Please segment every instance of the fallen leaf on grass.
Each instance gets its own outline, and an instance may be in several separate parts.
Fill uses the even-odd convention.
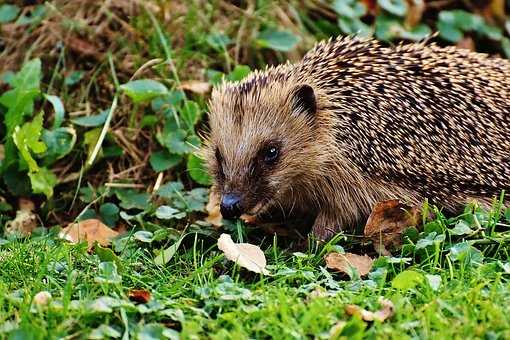
[[[400,203],[399,200],[388,200],[377,203],[374,207],[368,219],[364,229],[364,235],[372,240],[376,251],[380,254],[387,256],[391,255],[387,248],[397,248],[401,246],[401,238],[402,234],[408,227],[416,225],[419,221],[421,217],[421,210],[417,207],[413,207]]]
[[[361,256],[356,254],[348,253],[343,254],[339,253],[328,253],[325,258],[327,268],[335,270],[348,275],[352,278],[352,268],[356,269],[361,277],[366,276],[370,272],[373,263],[373,259],[366,255]]]
[[[230,235],[226,234],[221,234],[218,241],[218,248],[225,254],[226,258],[247,269],[256,273],[261,273],[267,275],[270,273],[265,269],[266,265],[266,259],[262,250],[257,246],[246,243],[234,243]]]
[[[223,225],[222,215],[221,214],[219,205],[220,201],[219,195],[211,191],[209,196],[209,200],[206,206],[206,210],[208,214],[208,215],[205,220],[209,223],[210,223],[214,226],[219,227]]]
[[[185,81],[181,83],[179,89],[188,91],[199,94],[205,94],[211,91],[211,86],[212,85],[207,82],[205,82],[197,80],[188,80],[190,81]]]
[[[349,315],[353,316],[358,315],[365,321],[378,321],[383,322],[387,319],[394,315],[394,306],[392,302],[387,299],[381,298],[379,302],[383,308],[375,312],[368,311],[356,305],[350,304],[345,306],[345,312]]]
[[[102,246],[108,246],[111,242],[112,239],[119,235],[119,233],[111,229],[107,226],[97,219],[88,219],[79,222],[70,224],[59,233],[59,237],[73,243],[78,243],[82,241],[86,241],[90,250],[93,246],[96,241]]]
[[[7,236],[10,235],[27,236],[31,235],[33,231],[37,226],[37,222],[38,220],[37,216],[33,211],[35,208],[34,204],[31,200],[21,199],[19,201],[19,209],[16,213],[16,216],[13,220],[6,222],[4,234]]]
[[[149,302],[151,298],[151,294],[149,291],[141,289],[134,289],[129,291],[128,296],[131,301],[134,301],[140,303],[145,303]]]

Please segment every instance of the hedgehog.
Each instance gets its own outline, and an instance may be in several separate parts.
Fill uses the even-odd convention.
[[[240,82],[224,82],[213,90],[209,104],[209,129],[204,154],[209,171],[214,180],[213,191],[220,196],[220,211],[224,218],[231,219],[244,214],[256,221],[270,222],[295,216],[307,216],[313,221],[312,233],[321,240],[327,240],[340,231],[350,230],[367,219],[373,206],[380,201],[396,199],[416,206],[427,200],[447,211],[456,212],[474,200],[488,206],[504,190],[510,188],[510,61],[453,47],[442,47],[426,41],[389,46],[385,46],[371,38],[341,37],[318,43],[297,63],[287,63],[253,72]]]

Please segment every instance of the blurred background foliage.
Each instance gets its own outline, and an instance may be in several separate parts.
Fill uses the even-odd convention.
[[[0,212],[3,223],[14,216],[20,197],[33,201],[44,225],[65,224],[77,219],[97,217],[112,226],[125,223],[148,223],[153,218],[175,226],[204,212],[210,181],[199,158],[194,155],[201,142],[199,135],[208,123],[204,120],[210,88],[223,79],[240,80],[254,69],[288,60],[297,61],[318,40],[340,35],[356,34],[374,37],[386,44],[429,39],[441,45],[449,45],[510,58],[510,2],[503,0],[367,0],[246,1],[122,0],[99,1],[93,0],[54,1],[19,0],[0,3],[0,141]],[[172,209],[157,210],[161,203]]]

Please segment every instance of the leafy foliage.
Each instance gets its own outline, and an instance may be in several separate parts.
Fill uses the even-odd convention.
[[[200,132],[206,127],[207,91],[224,80],[240,81],[253,69],[300,57],[316,40],[347,33],[372,36],[386,44],[425,39],[510,57],[510,22],[507,3],[497,1],[450,1],[448,6],[421,0],[344,0],[301,2],[271,1],[237,2],[215,1],[203,6],[202,2],[150,1],[142,7],[79,0],[70,2],[49,1],[41,5],[0,4],[2,63],[0,67],[0,179],[0,230],[4,231],[6,222],[13,219],[21,196],[31,199],[43,225],[55,228],[37,228],[28,240],[0,236],[0,338],[78,337],[191,338],[366,338],[407,336],[417,338],[508,337],[508,295],[510,210],[497,201],[490,212],[471,205],[458,217],[446,217],[438,210],[419,227],[406,230],[402,252],[378,258],[367,278],[352,274],[350,280],[327,271],[322,258],[326,252],[365,249],[356,238],[341,236],[322,247],[312,242],[299,253],[287,249],[288,241],[265,236],[239,222],[225,222],[224,228],[235,235],[257,241],[265,251],[272,277],[253,277],[227,262],[214,244],[219,232],[204,220],[211,181],[197,152],[201,146]],[[96,217],[110,227],[128,231],[114,240],[112,250],[96,244],[92,255],[85,244],[69,245],[56,237],[61,225]],[[396,307],[395,319],[368,324],[343,312],[342,307],[350,302],[377,311],[379,296],[393,301]],[[129,300],[129,291],[142,288],[154,297],[144,304]],[[40,291],[52,292],[48,306],[36,306],[32,300]],[[191,80],[202,84],[200,92],[182,85]],[[115,110],[110,109],[115,98],[119,100]],[[97,150],[94,163],[86,163]]]

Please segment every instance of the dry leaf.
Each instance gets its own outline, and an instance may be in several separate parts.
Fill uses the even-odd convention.
[[[407,12],[405,20],[406,27],[407,26],[411,28],[415,26],[419,23],[420,23],[424,12],[426,8],[425,1],[426,0],[407,0],[408,9]]]
[[[119,233],[111,229],[107,226],[97,219],[89,219],[79,222],[70,224],[59,233],[59,237],[67,240],[73,243],[78,243],[85,240],[88,244],[88,248],[91,249],[96,241],[102,246],[108,246],[113,238],[119,235]]]
[[[506,17],[505,8],[505,0],[490,0],[490,2],[484,2],[489,4],[484,8],[482,12],[484,17],[490,23],[495,24],[505,22]]]
[[[411,207],[401,203],[397,200],[390,200],[377,203],[374,207],[367,221],[364,231],[364,235],[371,239],[377,252],[383,255],[391,255],[387,248],[393,247],[397,248],[401,246],[401,235],[408,227],[416,225],[421,218],[421,210],[417,207]]]
[[[361,277],[366,276],[370,272],[373,263],[373,259],[366,255],[363,256],[351,253],[339,254],[341,253],[328,253],[325,258],[327,268],[335,270],[348,275],[351,271],[351,267],[356,268],[358,272]]]
[[[151,294],[149,291],[141,289],[134,289],[129,291],[128,296],[131,301],[134,301],[140,303],[145,303],[149,302],[151,298]]]
[[[345,312],[349,315],[353,316],[354,315],[358,315],[365,321],[374,321],[376,320],[382,322],[394,315],[394,306],[392,302],[387,299],[381,298],[379,302],[382,306],[382,308],[375,312],[368,311],[356,305],[349,304],[345,306]]]
[[[377,7],[377,0],[362,0],[362,1],[366,7],[368,11],[371,15],[374,15],[376,13]]]
[[[206,210],[208,214],[208,215],[205,220],[209,223],[210,223],[214,226],[219,227],[223,225],[222,214],[221,216],[219,202],[220,204],[220,198],[218,194],[211,191],[209,197],[209,201],[206,206]]]
[[[89,56],[94,56],[96,57],[100,55],[99,50],[99,48],[88,41],[80,38],[78,37],[72,36],[67,39],[67,46],[72,50],[82,55]]]
[[[52,298],[52,294],[46,291],[42,291],[40,292],[39,292],[34,296],[33,301],[34,304],[40,306],[47,306]]]
[[[264,254],[260,247],[246,243],[234,243],[230,235],[226,234],[221,234],[218,241],[218,248],[225,254],[226,258],[251,271],[258,273],[269,274],[269,272],[265,269],[266,263],[266,259]]]
[[[471,37],[467,36],[464,36],[463,38],[456,43],[456,47],[462,49],[466,49],[471,51],[475,51],[476,49],[474,41]]]
[[[211,85],[207,82],[200,81],[196,80],[188,80],[190,81],[185,81],[181,83],[179,89],[188,91],[199,94],[205,94],[209,93],[211,89]]]
[[[5,226],[5,235],[12,235],[27,236],[31,235],[33,231],[37,226],[38,219],[36,214],[32,211],[35,210],[35,206],[33,202],[29,200],[25,199],[19,199],[19,209],[16,213],[16,217],[12,220],[7,222]]]

